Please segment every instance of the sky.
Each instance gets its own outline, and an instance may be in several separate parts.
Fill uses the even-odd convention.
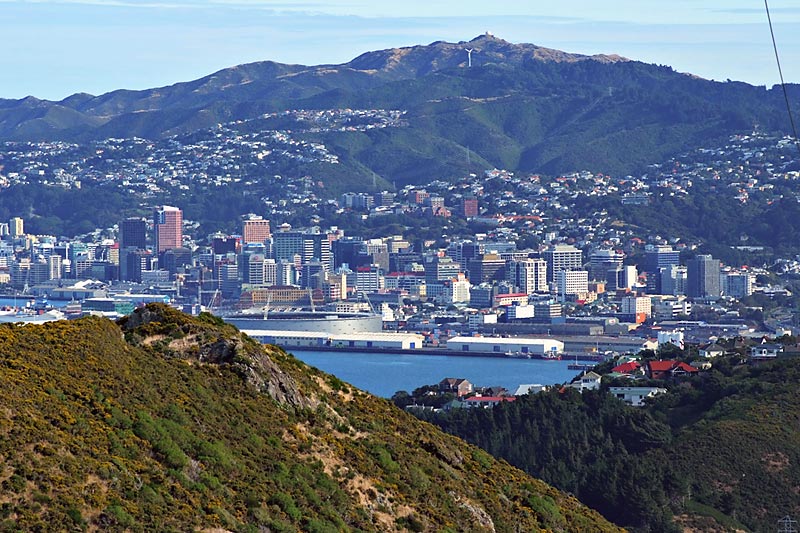
[[[0,0],[0,98],[18,99],[29,95],[57,101],[79,91],[97,95],[116,89],[144,89],[192,80],[234,65],[263,60],[310,65],[344,63],[366,51],[440,41],[465,42],[487,31],[510,42],[529,43],[581,54],[614,53],[636,60],[665,65],[709,79],[745,81],[752,84],[771,86],[779,81],[763,0],[562,0],[547,2],[532,0],[457,1],[447,0],[342,0],[298,2],[259,0]],[[771,0],[769,4],[786,82],[800,82],[800,7],[795,0]]]

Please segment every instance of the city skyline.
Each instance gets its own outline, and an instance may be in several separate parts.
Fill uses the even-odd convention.
[[[425,44],[438,40],[466,41],[486,31],[512,42],[524,42],[580,54],[614,53],[645,62],[670,65],[677,70],[716,80],[734,79],[769,86],[779,81],[763,5],[743,1],[698,3],[683,1],[670,3],[619,1],[604,3],[570,0],[541,8],[512,0],[486,5],[476,2],[373,4],[361,1],[293,4],[258,0],[171,0],[167,1],[57,0],[44,1],[0,0],[6,22],[6,53],[0,57],[1,98],[35,97],[58,100],[77,92],[99,94],[117,89],[147,89],[195,79],[238,64],[264,60],[311,65],[344,63],[370,50]],[[800,9],[785,0],[770,3],[786,81],[800,81],[800,36],[792,29],[800,20]]]

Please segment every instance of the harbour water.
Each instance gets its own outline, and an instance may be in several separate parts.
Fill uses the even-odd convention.
[[[33,307],[36,303],[36,298],[32,296],[20,296],[14,297],[5,296],[0,298],[0,308],[4,307],[11,308],[16,308]],[[47,303],[49,306],[58,308],[66,306],[69,302],[68,301],[48,300]]]
[[[521,384],[533,384],[552,385],[570,381],[578,372],[567,369],[571,361],[559,360],[521,359],[497,357],[474,357],[431,355],[305,351],[291,349],[290,352],[305,363],[332,374],[344,381],[378,396],[389,398],[398,390],[412,391],[421,385],[435,384],[447,377],[464,378],[478,386],[502,386],[512,392]]]

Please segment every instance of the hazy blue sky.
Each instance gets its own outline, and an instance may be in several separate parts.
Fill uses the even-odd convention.
[[[641,61],[670,65],[679,70],[718,80],[731,79],[772,86],[778,79],[762,0],[619,0],[615,1],[561,0],[550,2],[501,0],[487,1],[415,0],[393,1],[344,0],[300,2],[251,0],[0,0],[0,98],[19,98],[29,95],[56,100],[78,91],[98,94],[119,88],[140,89],[191,80],[237,64],[268,59],[288,63],[316,64],[345,62],[365,51],[437,41],[466,41],[488,30],[511,42],[526,42],[577,53],[616,53]],[[770,4],[786,80],[800,83],[800,8],[795,0],[771,0]]]

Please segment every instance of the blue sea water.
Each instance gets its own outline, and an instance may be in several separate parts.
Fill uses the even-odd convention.
[[[33,307],[36,302],[36,298],[29,296],[20,296],[16,297],[0,297],[0,307],[15,307],[22,308],[28,306]],[[61,300],[48,300],[47,302],[50,306],[59,308],[65,306],[70,302]]]
[[[331,352],[289,350],[299,359],[312,366],[336,376],[342,380],[378,396],[389,398],[398,390],[412,391],[416,388],[428,384],[435,384],[447,377],[465,378],[477,386],[502,386],[512,392],[521,384],[533,384],[552,385],[570,381],[578,372],[567,368],[569,361],[506,358],[498,357],[479,357],[402,354]]]

